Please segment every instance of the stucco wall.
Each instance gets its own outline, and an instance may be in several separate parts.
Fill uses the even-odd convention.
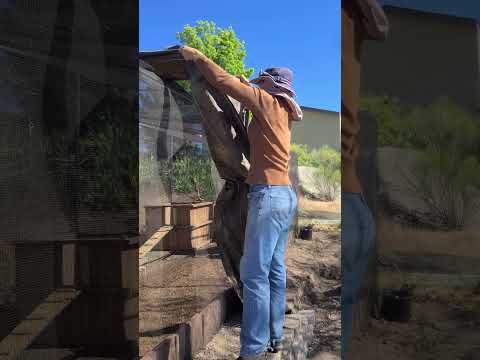
[[[404,105],[419,106],[431,103],[439,96],[446,96],[460,105],[470,108],[477,107],[479,96],[479,82],[478,73],[479,63],[477,26],[474,20],[428,13],[386,6],[385,11],[392,26],[387,42],[366,41],[362,57],[362,96],[379,96],[388,95],[397,97]]]
[[[313,148],[319,148],[326,144],[336,149],[340,149],[340,117],[338,113],[316,109],[306,108],[302,108],[304,113],[304,117],[302,121],[293,124],[292,133],[292,142],[298,144],[306,144]]]

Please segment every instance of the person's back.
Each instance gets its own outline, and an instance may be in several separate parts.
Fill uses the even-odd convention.
[[[273,96],[261,89],[258,92],[258,100],[262,107],[256,111],[252,120],[248,128],[248,134],[250,145],[250,170],[246,183],[253,184],[284,185],[290,185],[290,181],[288,173],[288,167],[290,156],[291,130],[291,124],[290,113],[287,105],[283,99]]]

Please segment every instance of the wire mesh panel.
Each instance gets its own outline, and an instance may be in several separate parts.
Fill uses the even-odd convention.
[[[186,358],[191,357],[205,341],[201,321],[203,312],[214,298],[223,295],[226,280],[220,259],[206,256],[207,251],[216,252],[212,238],[211,228],[214,210],[214,202],[223,183],[211,158],[200,113],[191,95],[189,81],[178,82],[159,77],[145,63],[140,66],[139,98],[140,126],[139,162],[140,172],[140,220],[144,242],[140,251],[140,356],[145,355],[163,343],[165,336],[184,327],[191,321],[195,321],[195,328],[190,330],[190,335],[182,333],[180,354]],[[212,319],[205,320],[205,326],[216,320]],[[182,253],[194,255],[186,257]]]
[[[138,163],[137,64],[134,59],[138,50],[138,17],[133,2],[117,2],[113,15],[107,2],[50,1],[46,3],[32,0],[3,2],[0,7],[0,251],[0,355],[16,358],[29,351],[40,348],[46,351],[59,347],[82,348],[83,354],[113,356],[118,353],[128,356],[135,352],[136,341],[135,308],[126,304],[136,303],[137,262],[135,238],[138,233]],[[103,36],[108,31],[108,43]]]
[[[201,122],[200,114],[197,109],[189,92],[184,89],[181,84],[174,81],[168,81],[160,78],[147,68],[145,63],[140,69],[139,98],[140,120],[139,166],[140,170],[140,212],[144,218],[144,207],[173,203],[184,203],[214,200],[219,190],[220,179],[211,158]],[[146,226],[144,219],[142,227]]]

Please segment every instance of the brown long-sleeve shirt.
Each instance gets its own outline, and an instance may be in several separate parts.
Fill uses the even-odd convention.
[[[290,156],[291,130],[291,119],[288,106],[283,100],[271,95],[263,90],[241,82],[238,78],[228,73],[198,51],[194,60],[200,71],[210,84],[240,102],[254,114],[248,129],[248,136],[250,144],[250,168],[247,180],[248,184],[285,185],[290,185],[288,167]]]
[[[341,187],[343,192],[361,192],[362,188],[356,172],[356,162],[358,155],[358,147],[357,138],[360,128],[360,124],[357,117],[360,83],[360,49],[362,37],[358,27],[358,19],[355,18],[355,12],[352,8],[352,3],[342,2],[342,54],[341,58],[342,74],[342,98],[341,121],[342,165],[341,171],[342,175]]]

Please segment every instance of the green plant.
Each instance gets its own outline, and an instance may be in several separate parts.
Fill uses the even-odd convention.
[[[140,183],[144,185],[148,185],[153,184],[160,180],[164,181],[168,181],[170,177],[171,171],[171,165],[168,160],[157,160],[153,158],[148,157],[139,160],[139,175]]]
[[[139,176],[140,184],[150,184],[154,182],[159,177],[160,169],[159,162],[152,158],[145,158],[139,160]]]
[[[377,123],[377,138],[378,146],[386,146],[407,147],[411,147],[412,134],[403,122],[405,114],[398,99],[386,96],[382,97],[366,97],[361,99],[360,104],[360,108],[365,111],[367,111],[373,115]]]
[[[329,201],[333,201],[337,196],[340,190],[341,174],[341,157],[340,152],[326,145],[325,145],[318,149],[310,150],[307,144],[292,144],[291,151],[297,155],[297,162],[299,166],[311,167],[315,168],[313,180],[318,192],[322,194]]]
[[[478,210],[479,206],[478,201],[471,193],[471,189],[480,186],[480,167],[479,158],[480,128],[477,121],[471,113],[443,97],[426,106],[409,109],[401,105],[397,98],[386,97],[372,97],[362,99],[361,108],[371,113],[377,121],[377,138],[379,146],[392,146],[416,151],[414,168],[409,171],[398,169],[400,175],[406,185],[404,190],[417,199],[421,199],[428,209],[424,211],[414,213],[419,222],[435,228],[456,229],[463,227],[467,213]]]
[[[197,21],[195,26],[185,25],[182,31],[177,33],[177,39],[183,43],[200,51],[206,56],[219,65],[232,75],[250,77],[254,71],[252,68],[246,68],[244,61],[247,54],[244,42],[238,39],[234,31],[231,27],[224,29],[216,26],[215,22],[209,21]]]
[[[135,128],[127,126],[119,126],[111,122],[106,122],[102,129],[91,129],[79,140],[79,163],[82,174],[80,178],[81,186],[83,190],[80,195],[83,203],[91,208],[99,210],[113,210],[121,208],[128,204],[138,204],[138,135]],[[99,113],[99,117],[110,115]]]
[[[173,160],[171,167],[171,174],[173,189],[173,191],[180,193],[195,193],[199,192],[200,197],[204,200],[213,200],[215,193],[215,188],[211,170],[211,159],[204,155],[200,155],[192,144],[187,143],[178,151]]]
[[[43,142],[42,150],[48,157],[51,177],[62,179],[67,182],[75,181],[80,204],[92,210],[113,211],[125,208],[135,208],[138,204],[138,127],[129,117],[136,114],[125,112],[113,112],[110,103],[106,102],[89,115],[78,137],[68,138],[60,131],[50,133]],[[62,183],[61,190],[65,191]],[[117,98],[115,101],[124,101]]]
[[[311,155],[307,144],[298,144],[292,143],[291,146],[291,152],[295,153],[297,157],[297,162],[298,166],[311,166]]]
[[[477,211],[479,207],[478,198],[471,195],[471,189],[480,187],[480,163],[476,155],[480,138],[480,128],[472,114],[444,98],[440,98],[433,103],[423,108],[415,108],[405,120],[405,127],[410,129],[412,147],[418,149],[414,171],[414,175],[404,171],[402,175],[407,184],[407,190],[414,196],[423,200],[428,209],[429,217],[429,222],[433,225],[447,229],[458,229],[463,227],[467,214]]]
[[[341,156],[339,152],[324,144],[320,149],[314,150],[312,155],[313,159],[313,163],[316,168],[315,175],[315,184],[325,196],[327,201],[333,201],[338,195],[340,189],[341,175]]]

